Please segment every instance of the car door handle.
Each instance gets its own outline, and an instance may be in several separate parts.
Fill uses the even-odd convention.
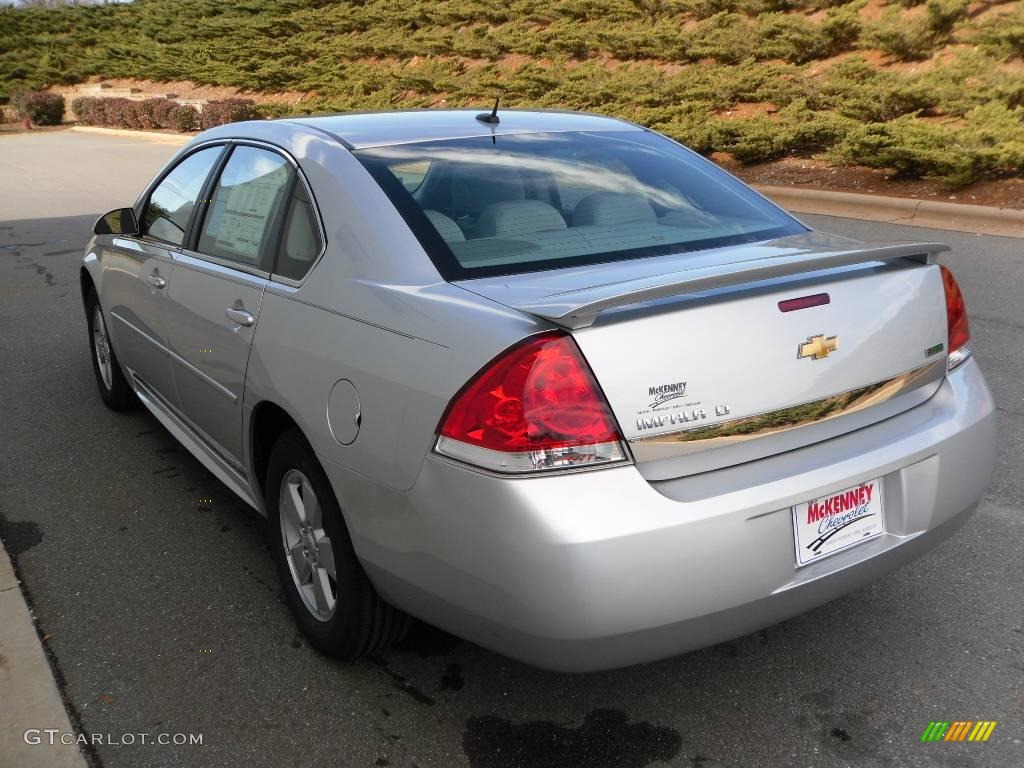
[[[245,309],[236,307],[229,307],[224,311],[228,319],[242,326],[249,327],[255,323],[255,319],[253,315]]]
[[[162,289],[166,286],[167,282],[155,269],[154,272],[147,276],[146,281],[152,286],[158,289]]]

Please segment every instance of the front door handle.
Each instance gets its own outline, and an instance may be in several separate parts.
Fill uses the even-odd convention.
[[[242,326],[249,327],[255,323],[255,319],[253,315],[245,309],[236,307],[229,307],[224,311],[228,319]]]
[[[166,279],[161,276],[157,270],[154,270],[146,279],[150,285],[158,289],[163,289],[167,283]]]

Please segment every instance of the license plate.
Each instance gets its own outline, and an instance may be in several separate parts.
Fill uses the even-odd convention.
[[[881,479],[876,479],[793,506],[797,566],[803,566],[827,556],[874,538],[884,533],[884,524]]]

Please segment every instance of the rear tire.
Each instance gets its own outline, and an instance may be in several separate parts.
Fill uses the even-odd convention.
[[[349,660],[378,651],[399,641],[409,631],[410,617],[382,600],[373,587],[355,554],[340,508],[327,478],[308,443],[298,430],[290,429],[281,435],[272,449],[268,463],[265,498],[271,550],[288,603],[301,630],[315,648],[332,657]]]
[[[101,398],[108,407],[116,411],[126,410],[134,406],[135,402],[134,394],[126,379],[112,347],[101,307],[95,289],[90,287],[86,300],[86,308],[92,364]]]

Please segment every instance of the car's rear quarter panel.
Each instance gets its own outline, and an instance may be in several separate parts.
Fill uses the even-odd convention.
[[[310,136],[290,147],[312,187],[328,240],[325,254],[297,288],[272,283],[265,295],[250,357],[244,398],[248,417],[260,402],[275,402],[292,416],[323,460],[337,465],[339,470],[391,489],[404,490],[413,485],[424,457],[431,449],[435,428],[450,398],[481,366],[507,346],[537,329],[536,321],[444,282],[411,232],[373,180],[347,150],[329,139]],[[330,390],[341,378],[353,382],[361,405],[361,425],[355,442],[342,446],[331,434],[325,417]],[[346,502],[343,489],[338,490],[345,514],[371,518],[376,512]],[[354,537],[363,536],[363,521],[351,520]]]

